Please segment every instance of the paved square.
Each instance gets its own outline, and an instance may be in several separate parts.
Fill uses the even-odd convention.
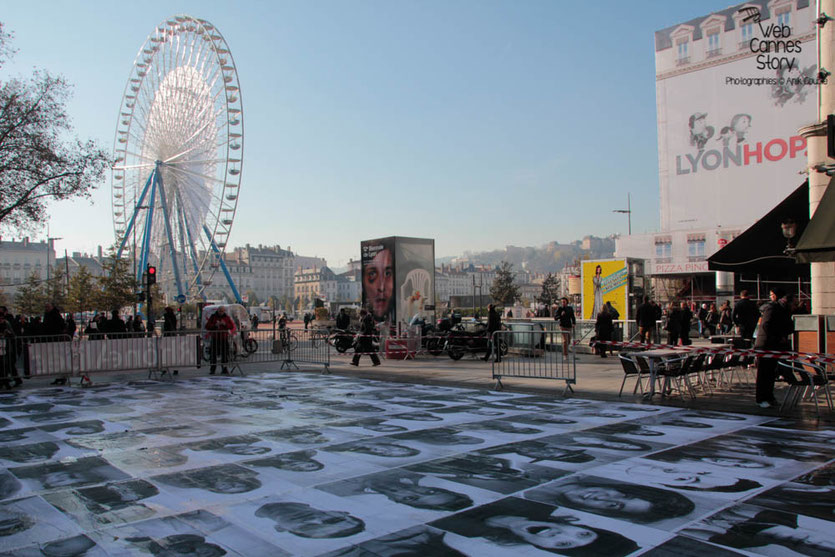
[[[4,555],[360,555],[591,555],[680,555],[697,554],[832,555],[835,550],[832,522],[835,518],[835,430],[816,430],[807,423],[764,417],[577,399],[558,399],[448,387],[413,385],[300,373],[269,373],[238,378],[193,378],[172,383],[140,382],[89,389],[40,389],[0,395],[0,552]]]

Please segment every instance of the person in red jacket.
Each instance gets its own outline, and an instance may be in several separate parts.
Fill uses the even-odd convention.
[[[222,375],[229,375],[227,365],[229,350],[229,341],[235,333],[236,329],[234,321],[226,314],[225,307],[220,306],[216,311],[209,319],[206,325],[206,329],[210,332],[210,375],[215,374],[218,356],[220,356],[222,365]]]

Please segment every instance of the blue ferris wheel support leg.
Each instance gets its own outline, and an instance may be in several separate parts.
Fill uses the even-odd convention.
[[[128,238],[133,230],[138,211],[144,200],[150,187],[155,178],[156,172],[156,166],[148,178],[139,198],[136,203],[136,206],[129,222],[128,226],[125,231],[116,255],[117,258],[121,257],[123,251]]]
[[[218,248],[208,228],[204,224],[203,229],[211,244],[212,249],[219,262],[224,274],[238,304],[243,304],[243,300],[238,291],[231,276]]]
[[[142,241],[142,245],[140,253],[140,263],[137,269],[137,273],[136,280],[140,285],[142,277],[148,263],[148,258],[150,250],[155,202],[156,202],[156,193],[158,181],[158,174],[155,170],[153,177],[151,188],[149,206]]]
[[[193,266],[195,277],[195,283],[203,301],[206,301],[206,296],[204,292],[199,268],[195,245],[185,210],[183,208],[182,200],[178,190],[176,193],[178,204],[178,211],[180,211],[180,215],[183,220],[183,224],[185,229],[188,242],[188,255],[191,259]]]
[[[176,252],[173,237],[169,212],[161,172],[158,181],[158,186],[161,208],[163,212],[163,217],[169,248],[169,253],[171,261],[177,290],[178,298],[184,295],[178,265],[176,259]]]

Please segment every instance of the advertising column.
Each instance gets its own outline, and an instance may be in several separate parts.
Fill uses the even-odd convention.
[[[428,323],[433,323],[435,318],[434,303],[435,299],[434,286],[434,240],[414,238],[395,237],[396,283],[395,294],[397,298],[397,304],[396,315],[398,322],[410,323],[413,318],[423,319]]]
[[[371,311],[375,321],[394,323],[395,313],[394,279],[395,277],[394,238],[391,237],[361,242],[362,288],[362,306]]]

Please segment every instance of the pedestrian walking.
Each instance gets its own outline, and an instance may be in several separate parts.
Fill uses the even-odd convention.
[[[791,347],[789,337],[794,331],[794,323],[791,317],[790,309],[792,296],[785,293],[780,287],[770,290],[770,302],[762,306],[762,315],[757,332],[757,336],[754,348],[760,350],[788,351]],[[774,385],[777,377],[782,376],[788,383],[793,383],[795,379],[788,369],[781,371],[778,358],[760,356],[757,363],[756,394],[756,402],[762,409],[777,405],[774,395]]]
[[[350,365],[358,366],[362,355],[368,355],[375,367],[380,365],[380,361],[375,349],[373,340],[376,336],[376,325],[373,316],[365,309],[360,310],[360,331],[358,340],[356,344],[355,353]]]
[[[567,297],[561,297],[561,306],[556,310],[555,319],[559,324],[562,336],[562,349],[564,357],[568,357],[569,346],[571,342],[572,330],[576,323],[576,319],[573,307],[569,305]]]
[[[494,337],[493,333],[501,329],[501,316],[498,311],[496,311],[495,307],[492,303],[487,305],[488,313],[488,320],[487,329],[488,339],[486,355],[482,358],[484,361],[488,361],[494,349],[496,353],[496,361],[500,361],[500,350],[494,346]]]

